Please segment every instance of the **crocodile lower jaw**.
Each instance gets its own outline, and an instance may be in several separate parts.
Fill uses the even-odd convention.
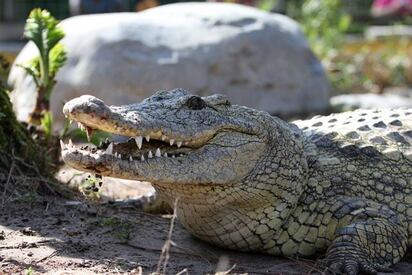
[[[134,161],[141,162],[146,162],[152,159],[163,158],[181,158],[194,151],[195,149],[187,147],[180,141],[176,142],[172,139],[168,140],[162,135],[145,135],[147,136],[127,137],[125,136],[120,139],[126,140],[128,137],[128,141],[118,142],[106,140],[105,142],[101,142],[99,146],[95,146],[90,144],[74,144],[71,140],[67,143],[64,143],[61,139],[60,143],[63,156],[74,155],[91,156],[97,160],[104,158],[115,159],[132,162]],[[88,126],[83,126],[82,129],[86,130],[86,134],[91,132]]]
[[[124,160],[135,161],[143,161],[154,158],[160,158],[166,157],[175,158],[182,157],[188,154],[192,150],[188,148],[167,148],[167,149],[159,147],[155,149],[142,148],[142,150],[127,152],[122,147],[127,147],[126,143],[118,143],[112,142],[108,145],[97,146],[91,145],[75,145],[71,140],[66,144],[61,139],[60,143],[62,152],[66,151],[70,153],[78,152],[84,154],[94,154],[102,157],[105,156],[113,157]],[[113,149],[118,148],[119,150]]]

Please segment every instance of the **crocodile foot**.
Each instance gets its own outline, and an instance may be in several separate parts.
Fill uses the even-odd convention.
[[[326,259],[323,260],[323,264],[327,267],[326,273],[333,274],[344,274],[348,275],[367,274],[378,274],[378,272],[393,272],[390,268],[368,261],[366,257],[363,257],[362,249],[358,248],[352,243],[343,243],[336,244],[330,248],[326,256]]]

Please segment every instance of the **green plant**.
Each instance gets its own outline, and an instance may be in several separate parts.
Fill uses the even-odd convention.
[[[304,0],[301,5],[300,13],[295,12],[295,15],[303,30],[308,39],[310,46],[314,52],[320,59],[326,70],[333,87],[338,90],[343,90],[347,88],[353,80],[354,67],[352,63],[337,58],[340,52],[351,23],[351,18],[344,10],[342,0]],[[361,80],[364,80],[363,75]]]
[[[0,55],[0,86],[5,86],[5,81],[8,77],[9,72],[10,68],[10,64],[7,60],[3,55]]]
[[[22,196],[17,197],[15,201],[26,203],[31,203],[29,204],[36,202],[38,200],[39,196],[37,192],[33,190],[32,190],[25,193],[21,195]]]
[[[269,11],[268,12],[274,9],[278,3],[278,0],[259,0],[256,5],[257,7],[258,8],[265,11]]]
[[[121,241],[125,242],[129,240],[130,240],[132,232],[133,232],[133,225],[130,221],[124,220],[122,220],[116,217],[111,217],[109,218],[103,218],[101,222],[100,223],[101,226],[104,226],[112,228],[114,233],[113,234],[115,237]]]
[[[52,134],[53,119],[49,109],[50,105],[50,98],[54,87],[56,83],[55,77],[57,72],[67,62],[67,54],[62,44],[59,43],[64,36],[63,30],[58,26],[58,22],[47,10],[33,9],[30,14],[26,22],[24,33],[24,37],[33,42],[39,51],[39,55],[26,63],[20,65],[28,74],[32,76],[37,88],[37,98],[35,108],[30,116],[30,123],[42,126],[47,138]]]
[[[34,269],[30,266],[29,268],[25,270],[25,275],[33,275],[34,273]]]
[[[341,1],[339,0],[305,0],[302,6],[301,18],[299,20],[303,30],[306,35],[313,50],[322,59],[329,59],[336,55],[343,42],[346,33],[349,27],[351,20],[350,16],[343,11]]]
[[[101,193],[100,188],[102,184],[102,177],[97,175],[93,176],[89,175],[85,180],[80,183],[79,187],[79,191],[85,196],[89,199],[94,201],[98,201],[101,197]]]

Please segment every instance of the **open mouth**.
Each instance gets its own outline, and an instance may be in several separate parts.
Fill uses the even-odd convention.
[[[152,132],[143,136],[130,137],[126,136],[120,136],[117,141],[112,141],[108,139],[102,142],[97,146],[91,144],[83,145],[85,144],[76,145],[70,140],[67,144],[60,140],[62,151],[66,150],[73,151],[82,151],[86,153],[95,154],[102,156],[108,156],[127,161],[146,161],[155,158],[177,158],[185,156],[195,149],[188,147],[190,141],[177,141],[174,139],[170,139],[159,131],[155,132]],[[85,131],[89,141],[94,130],[96,130],[82,123],[78,122],[79,128]]]

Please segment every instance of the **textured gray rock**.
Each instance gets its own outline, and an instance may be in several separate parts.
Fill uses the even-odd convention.
[[[228,95],[234,103],[248,106],[287,116],[292,114],[321,111],[328,107],[329,93],[328,84],[322,67],[309,48],[305,39],[296,22],[282,15],[266,13],[253,8],[235,4],[219,3],[183,3],[163,6],[138,13],[109,14],[78,16],[64,20],[61,24],[67,35],[63,42],[68,50],[69,56],[68,64],[57,75],[58,84],[52,97],[52,110],[61,119],[61,107],[63,102],[85,93],[94,95],[111,104],[124,104],[144,99],[157,90],[181,87],[202,95],[210,93],[222,93]],[[25,120],[34,105],[33,83],[20,68],[14,66],[9,77],[9,83],[15,87],[12,98],[20,120]],[[28,44],[17,57],[16,63],[22,63],[37,53],[32,44]]]

